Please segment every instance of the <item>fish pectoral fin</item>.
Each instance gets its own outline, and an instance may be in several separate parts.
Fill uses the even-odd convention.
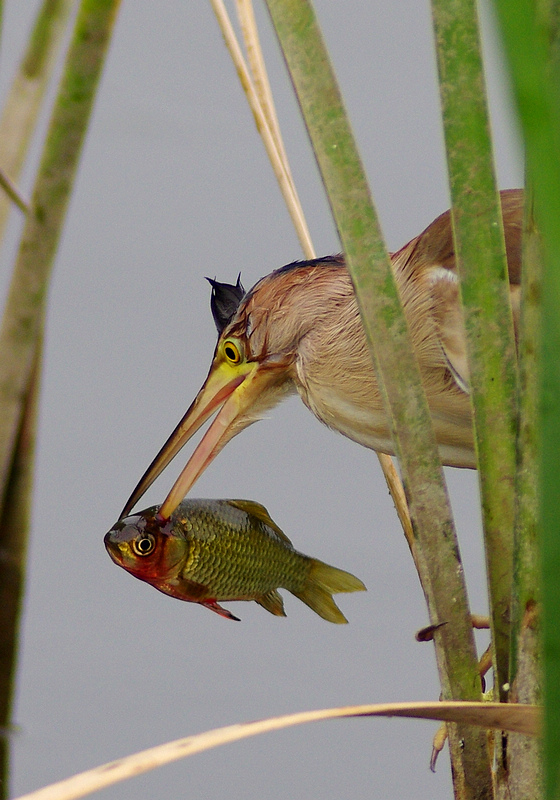
[[[255,598],[256,602],[272,614],[278,616],[286,616],[282,597],[276,589],[273,589],[263,595],[259,598]]]
[[[182,578],[175,578],[164,581],[153,581],[152,584],[155,588],[164,593],[177,599],[189,602],[201,602],[201,598],[208,594],[208,587],[202,584]]]
[[[223,617],[229,619],[236,621],[240,621],[240,619],[234,615],[228,610],[219,605],[216,600],[205,600],[203,601],[198,601],[201,605],[213,611]]]

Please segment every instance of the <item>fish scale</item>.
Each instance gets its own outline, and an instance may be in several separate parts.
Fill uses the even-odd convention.
[[[250,595],[264,593],[270,589],[272,583],[280,585],[290,591],[299,591],[306,579],[310,566],[308,557],[294,551],[290,552],[283,544],[277,543],[267,534],[263,533],[261,542],[247,543],[248,533],[225,526],[221,537],[216,542],[206,538],[202,540],[195,537],[189,542],[189,547],[196,555],[197,567],[188,561],[182,573],[184,578],[200,583],[211,585],[218,596],[224,599],[233,599],[241,593]],[[256,539],[254,531],[252,539]]]

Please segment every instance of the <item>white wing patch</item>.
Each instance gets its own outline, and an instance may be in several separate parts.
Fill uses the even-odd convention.
[[[436,266],[430,270],[430,276],[429,281],[430,285],[433,285],[441,281],[442,281],[457,285],[459,282],[457,274],[453,271],[444,267]]]

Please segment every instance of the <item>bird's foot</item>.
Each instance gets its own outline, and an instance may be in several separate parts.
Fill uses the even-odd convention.
[[[433,739],[432,746],[432,751],[429,765],[432,772],[435,772],[436,765],[438,757],[444,746],[448,736],[448,732],[447,723],[443,723],[438,729]],[[420,642],[432,641],[437,630],[448,623],[443,622],[441,623],[433,624],[420,629],[415,635],[416,640]],[[484,677],[492,665],[492,657],[491,646],[489,646],[483,654],[479,662],[479,671],[481,679],[483,693],[485,688],[485,682]],[[489,617],[481,615],[471,615],[471,623],[473,628],[478,629],[486,629],[490,627]]]
[[[434,633],[440,628],[447,624],[447,622],[439,622],[441,623],[432,624],[418,630],[415,636],[416,640],[420,642],[432,641],[434,637]],[[480,615],[472,615],[471,616],[471,624],[474,629],[488,629],[490,626],[490,621],[488,616]]]

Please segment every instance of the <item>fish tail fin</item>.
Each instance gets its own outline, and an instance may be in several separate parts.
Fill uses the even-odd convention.
[[[338,624],[347,623],[347,620],[335,603],[332,596],[335,593],[362,591],[367,590],[363,582],[353,575],[315,559],[310,559],[311,567],[305,584],[302,591],[292,593],[301,600],[325,620]]]

